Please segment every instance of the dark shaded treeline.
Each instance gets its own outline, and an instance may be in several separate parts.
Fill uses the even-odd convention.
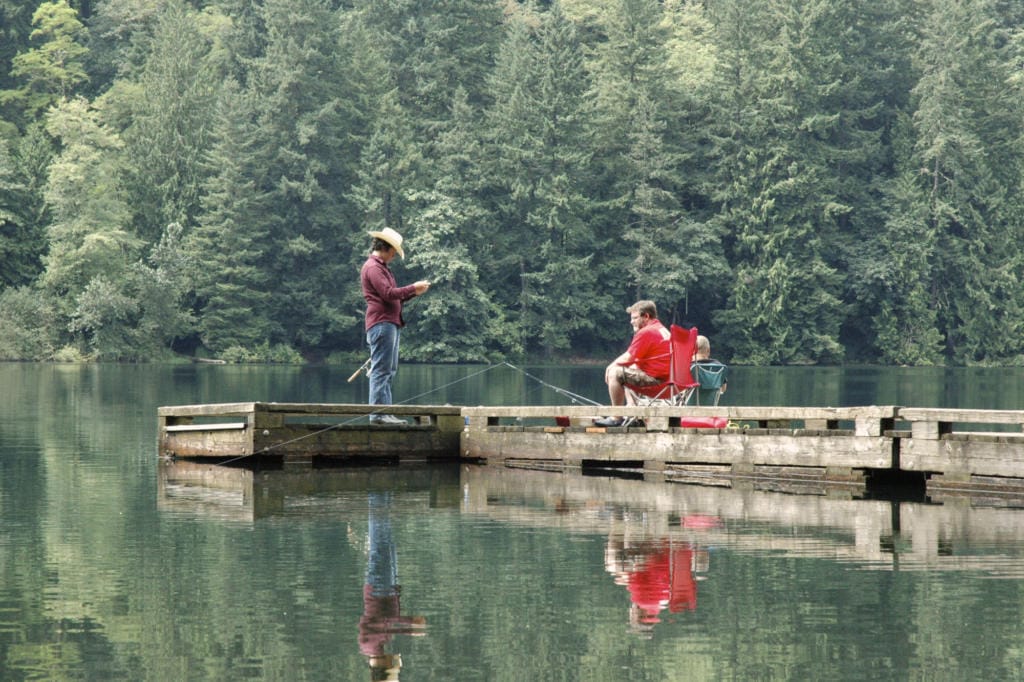
[[[625,306],[637,298],[655,299],[665,320],[697,325],[713,338],[716,355],[745,363],[1019,363],[1024,343],[1022,204],[1024,5],[996,0],[576,0],[539,4],[461,0],[257,0],[96,0],[90,4],[0,2],[0,358],[156,359],[173,350],[239,359],[324,358],[335,352],[362,352],[361,301],[355,276],[368,246],[367,230],[391,226],[407,237],[409,260],[398,266],[400,281],[429,277],[435,288],[409,306],[403,357],[431,361],[470,361],[512,356],[608,356],[626,343]]]

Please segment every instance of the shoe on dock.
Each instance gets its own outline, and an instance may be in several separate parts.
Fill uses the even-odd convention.
[[[595,419],[593,423],[595,426],[604,427],[621,427],[624,421],[623,418],[613,417],[606,417],[601,419]]]
[[[371,424],[380,425],[408,425],[407,421],[389,414],[382,415],[371,415],[369,419]]]

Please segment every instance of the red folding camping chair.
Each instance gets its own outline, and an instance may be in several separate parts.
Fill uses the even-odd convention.
[[[686,404],[695,390],[700,386],[691,374],[691,364],[695,352],[698,333],[697,328],[686,329],[674,324],[670,326],[670,375],[668,380],[655,386],[641,387],[626,385],[625,390],[631,397],[633,402],[638,405],[656,405],[660,404],[680,406]]]

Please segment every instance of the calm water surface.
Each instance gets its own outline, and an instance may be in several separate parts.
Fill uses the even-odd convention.
[[[46,679],[213,680],[732,680],[737,679],[1024,680],[1024,504],[972,505],[962,500],[898,501],[794,494],[464,466],[261,471],[157,460],[155,411],[158,405],[237,401],[364,402],[366,382],[344,383],[351,369],[196,366],[83,366],[0,364],[0,680]],[[735,368],[725,402],[736,404],[839,405],[876,404],[1024,409],[1021,370],[937,370],[861,368],[739,368]],[[396,383],[396,400],[430,404],[568,404],[559,387],[591,399],[602,399],[601,368],[496,368],[404,365]]]

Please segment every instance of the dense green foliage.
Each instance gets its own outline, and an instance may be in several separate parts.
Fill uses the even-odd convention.
[[[395,267],[400,283],[430,278],[432,292],[408,306],[403,357],[429,361],[478,361],[510,356],[606,357],[626,343],[623,307],[641,297],[657,301],[664,321],[697,326],[713,339],[716,355],[737,363],[1018,364],[1024,357],[1024,75],[1024,9],[998,0],[566,0],[560,2],[364,0],[98,0],[93,3],[43,2],[31,10],[0,0],[0,358],[156,359],[172,351],[238,358],[325,358],[334,353],[363,353],[362,306],[357,273],[369,245],[367,230],[390,226],[406,235],[409,259]]]

